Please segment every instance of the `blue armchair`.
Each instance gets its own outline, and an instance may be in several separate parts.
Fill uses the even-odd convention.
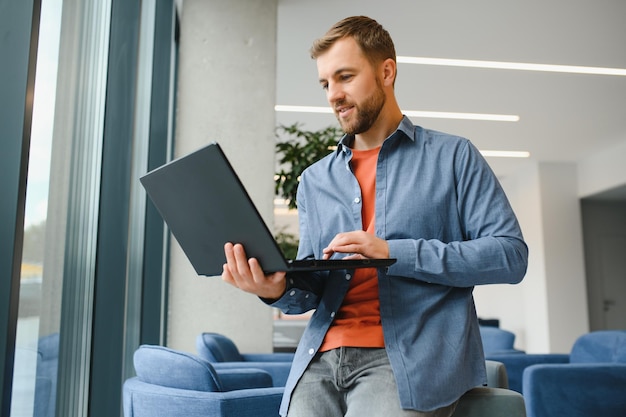
[[[123,386],[123,405],[125,417],[250,417],[277,416],[283,392],[282,388],[271,387],[271,377],[267,372],[256,369],[238,369],[217,371],[207,362],[193,355],[163,347],[143,345],[134,354],[134,365],[137,376],[126,380]]]
[[[486,355],[498,353],[525,353],[521,350],[517,350],[514,346],[516,336],[513,332],[496,327],[488,326],[479,326],[480,333],[484,351]]]
[[[614,417],[626,417],[626,364],[565,364],[553,365],[545,364],[543,365],[532,365],[524,372],[523,387],[529,417],[586,417],[591,416]]]
[[[624,357],[612,356],[611,350],[625,343],[626,331],[596,331],[584,335],[577,339],[569,354],[556,353],[540,354],[509,354],[498,352],[486,355],[487,359],[501,362],[506,366],[510,389],[524,394],[522,385],[524,372],[530,365],[549,364],[588,363],[625,363]]]
[[[290,370],[294,355],[293,353],[254,353],[242,354],[231,339],[221,334],[216,333],[204,332],[197,336],[196,341],[196,347],[198,355],[205,360],[211,363],[215,369],[220,370],[225,369],[248,368],[256,368],[266,370],[272,377],[274,386],[284,387]]]
[[[529,417],[565,417],[599,416],[608,417],[626,416],[626,331],[595,331],[579,337],[574,344],[570,354],[544,354],[490,355],[490,359],[505,363],[511,388],[523,393]]]

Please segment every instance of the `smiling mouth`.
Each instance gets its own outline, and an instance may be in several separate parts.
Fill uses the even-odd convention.
[[[335,110],[336,113],[341,116],[342,115],[343,115],[352,109],[353,109],[353,106],[344,106],[340,107],[337,107]]]

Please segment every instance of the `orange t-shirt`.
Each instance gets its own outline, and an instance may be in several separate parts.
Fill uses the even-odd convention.
[[[349,289],[325,337],[320,350],[325,351],[344,346],[355,347],[380,348],[384,347],[384,341],[380,314],[377,269],[373,268],[363,268],[355,270]],[[352,168],[361,188],[363,229],[369,233],[375,233],[375,218],[376,166],[380,147],[369,150],[361,151],[353,150]]]

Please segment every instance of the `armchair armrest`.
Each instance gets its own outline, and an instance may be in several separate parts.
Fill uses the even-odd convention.
[[[503,388],[508,389],[508,379],[506,370],[505,365],[501,363],[496,361],[486,360],[487,384],[488,387],[499,388]]]
[[[499,417],[505,416],[510,417],[526,417],[524,399],[521,394],[507,389],[499,388],[477,387],[465,393],[460,399],[456,409],[452,417]]]
[[[529,366],[536,364],[556,364],[569,363],[569,354],[533,354],[513,353],[511,354],[495,354],[487,355],[486,359],[500,362],[504,364],[508,375],[509,389],[523,393],[522,379],[524,370]]]
[[[254,417],[277,416],[283,392],[283,388],[269,388],[249,389],[224,392],[209,392],[179,389],[150,384],[144,382],[135,377],[128,380],[124,384],[124,417],[140,417],[182,415],[189,417],[204,417],[209,416],[232,417]]]
[[[528,417],[581,417],[592,416],[617,417],[626,415],[626,364],[557,364],[555,365],[533,365],[528,367],[524,373],[523,380],[523,388],[528,413]]]
[[[221,387],[223,391],[230,391],[243,389],[264,388],[273,387],[273,381],[271,375],[264,370],[251,368],[235,368],[233,369],[216,369],[220,381]]]

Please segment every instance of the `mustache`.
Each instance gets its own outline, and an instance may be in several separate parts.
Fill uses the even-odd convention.
[[[334,103],[334,110],[337,111],[341,108],[344,107],[353,105],[353,104],[344,99],[342,99]]]

